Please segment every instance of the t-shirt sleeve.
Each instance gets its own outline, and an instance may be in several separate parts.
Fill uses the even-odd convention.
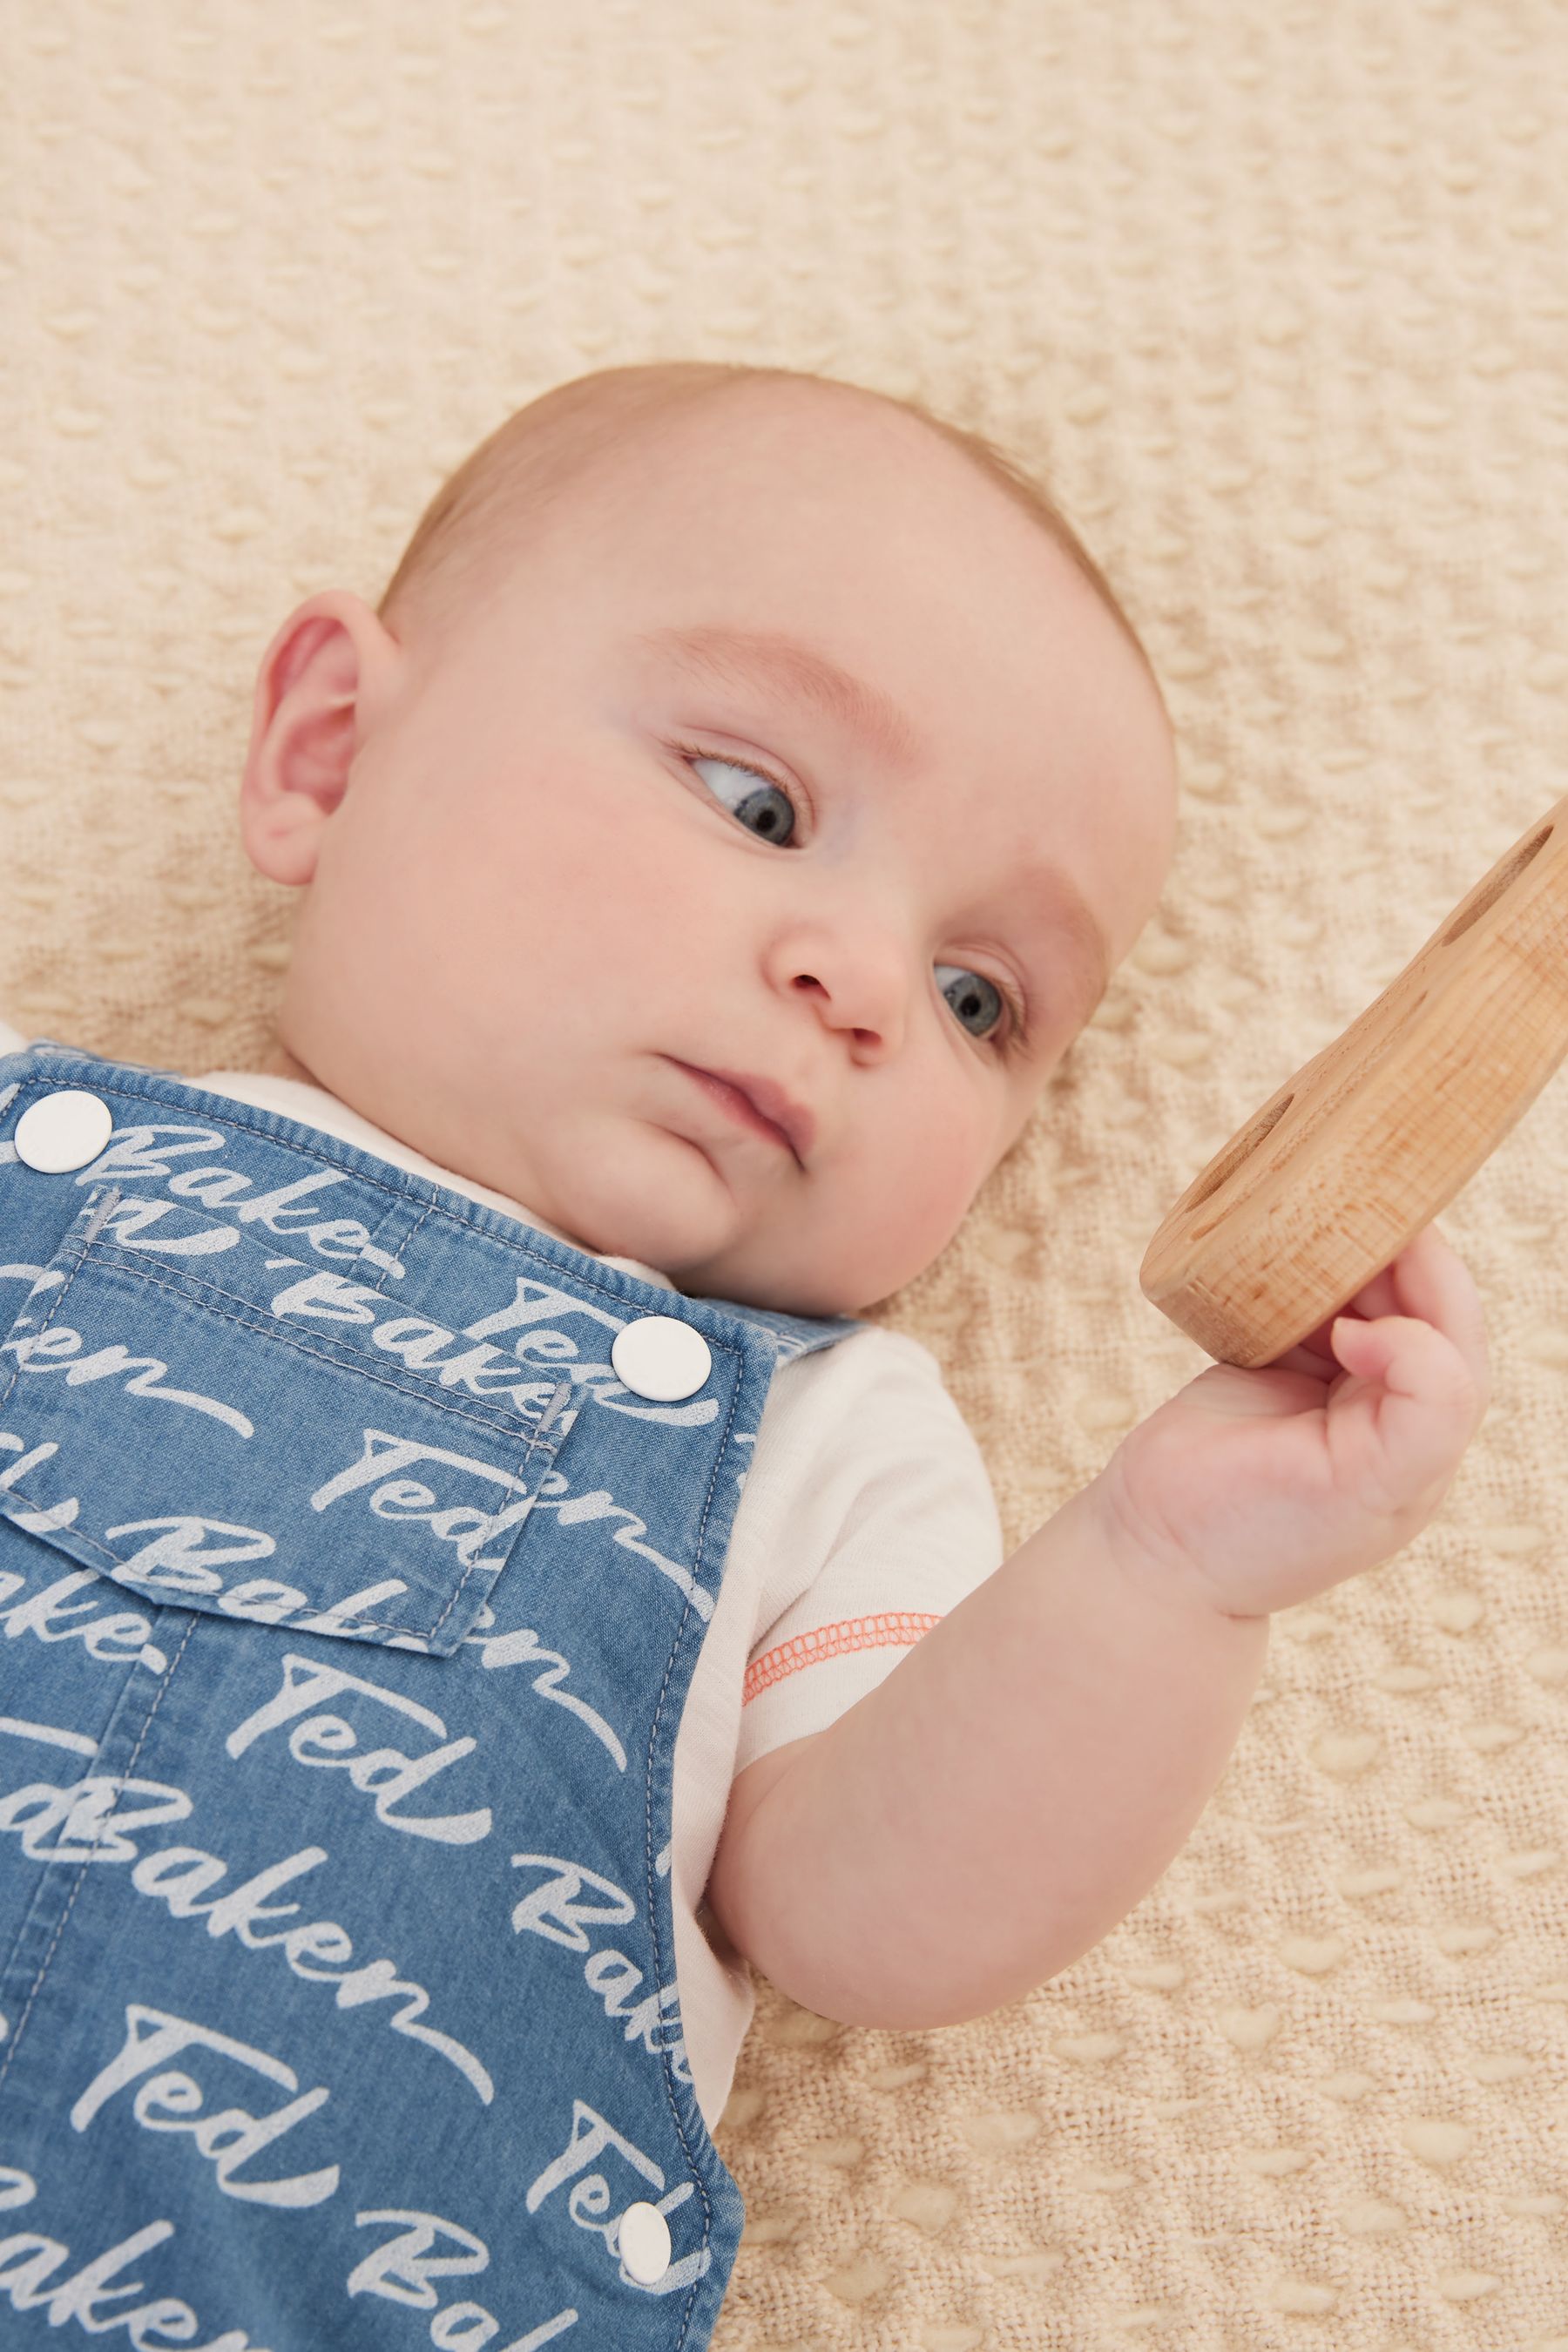
[[[22,1033],[0,1019],[0,1055],[9,1055],[25,1050],[28,1041]]]
[[[793,1369],[826,1373],[808,1411],[796,1411],[768,1465],[773,1509],[765,1514],[765,1537],[777,1569],[763,1580],[760,1631],[747,1657],[735,1772],[774,1748],[824,1728],[895,1669],[912,1644],[1002,1563],[1003,1536],[993,1488],[978,1444],[944,1383],[935,1356],[908,1335],[873,1327]]]

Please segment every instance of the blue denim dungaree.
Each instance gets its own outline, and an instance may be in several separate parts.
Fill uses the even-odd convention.
[[[774,1364],[863,1328],[670,1293],[333,1137],[155,1070],[42,1042],[0,1065],[0,2345],[45,2346],[65,2326],[130,2346],[232,2352],[696,2352],[709,2343],[742,2231],[742,2199],[703,2124],[680,2032],[669,1873],[675,1739]],[[11,1139],[28,1108],[68,1088],[97,1095],[113,1116],[109,1143],[68,1173],[29,1166]],[[647,1381],[645,1324],[673,1316],[677,1381]]]

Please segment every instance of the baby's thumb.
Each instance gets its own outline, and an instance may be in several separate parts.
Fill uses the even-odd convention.
[[[1346,1370],[1359,1377],[1373,1379],[1380,1377],[1392,1360],[1394,1349],[1394,1336],[1384,1329],[1384,1322],[1394,1318],[1376,1321],[1347,1314],[1333,1318],[1329,1338],[1336,1359]]]

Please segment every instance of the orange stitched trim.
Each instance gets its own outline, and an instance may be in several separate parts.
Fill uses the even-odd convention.
[[[845,1653],[889,1645],[912,1645],[940,1621],[940,1613],[900,1612],[857,1618],[817,1628],[794,1638],[763,1654],[748,1667],[743,1685],[742,1706],[778,1681],[812,1664]]]

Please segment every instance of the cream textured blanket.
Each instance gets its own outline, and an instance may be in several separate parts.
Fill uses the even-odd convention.
[[[1568,16],[1550,0],[1400,0],[1281,10],[1273,0],[659,0],[357,1],[280,10],[259,0],[55,0],[5,13],[0,97],[0,1011],[31,1032],[190,1071],[262,1059],[293,900],[245,865],[233,813],[257,661],[291,604],[331,584],[374,598],[436,482],[515,405],[593,366],[674,355],[771,361],[919,394],[1040,466],[1146,632],[1183,737],[1183,835],[1166,900],[945,1260],[883,1312],[935,1348],[991,1465],[1011,1545],[1095,1473],[1121,1434],[1207,1360],[1139,1295],[1142,1250],[1175,1195],[1247,1115],[1370,1001],[1497,856],[1563,790],[1568,743]],[[1441,1220],[1488,1304],[1496,1399],[1437,1521],[1394,1564],[1277,1620],[1267,1670],[1231,1767],[1185,1852],[1104,1946],[1012,2010],[929,2035],[841,2031],[763,1987],[720,2142],[746,2194],[750,2225],[716,2341],[727,2352],[1543,2352],[1568,2347],[1568,1075],[1562,1075]]]

